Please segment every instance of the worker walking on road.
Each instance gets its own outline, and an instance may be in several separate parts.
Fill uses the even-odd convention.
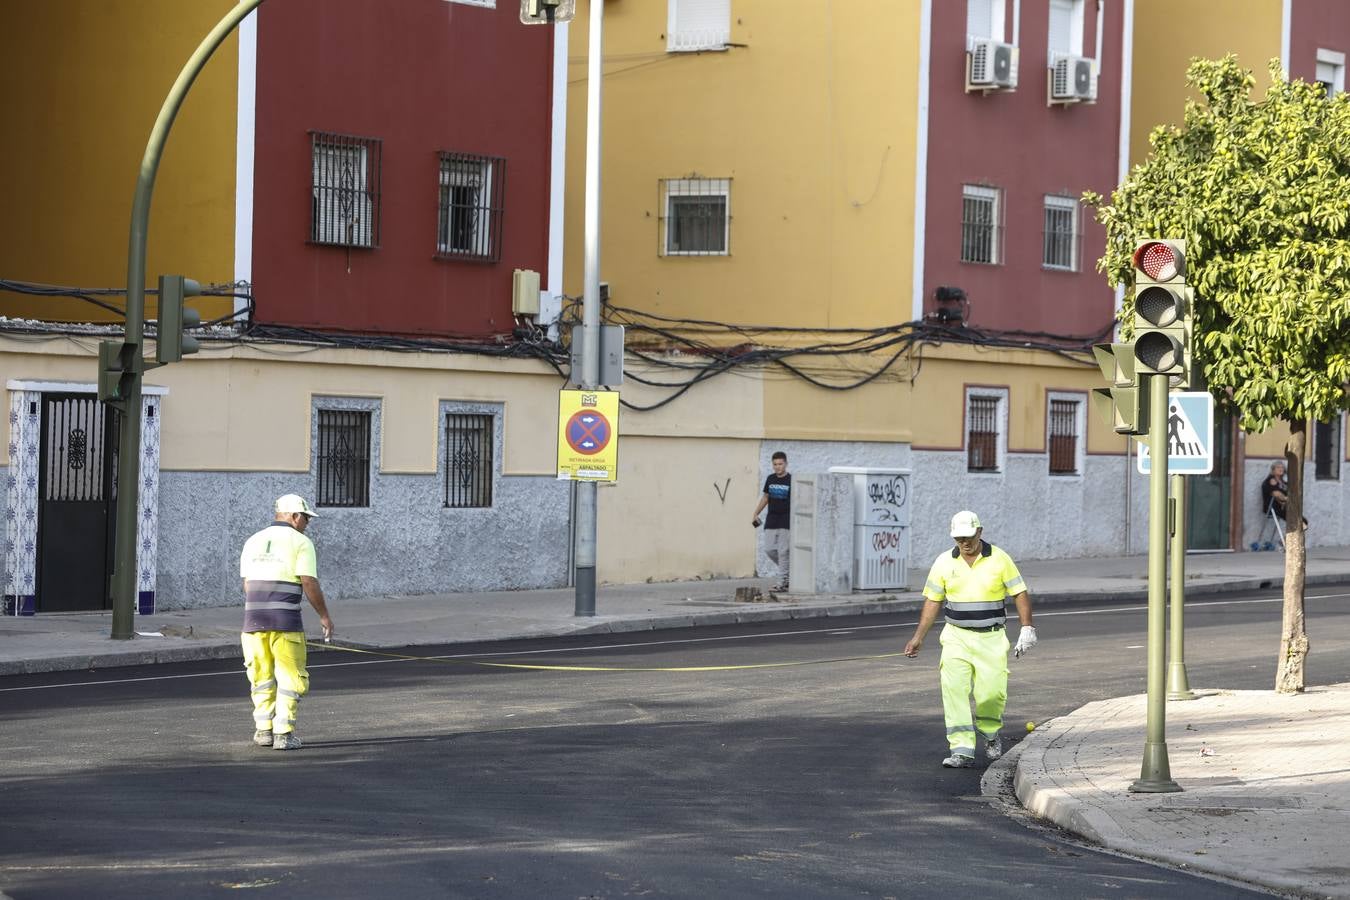
[[[298,702],[308,691],[307,655],[301,612],[302,594],[319,614],[325,640],[330,638],[334,629],[317,576],[317,560],[313,542],[304,533],[316,513],[300,495],[288,494],[276,499],[274,522],[245,541],[239,566],[245,593],[245,613],[241,640],[254,708],[254,744],[279,750],[299,749],[301,741],[295,734]]]
[[[961,510],[951,520],[950,534],[957,546],[939,556],[930,570],[924,590],[926,600],[914,635],[904,649],[905,656],[916,657],[939,612],[945,609],[945,626],[941,634],[940,679],[949,752],[942,764],[953,769],[975,766],[976,730],[985,737],[985,756],[990,763],[1002,756],[1003,748],[1000,732],[1007,697],[1008,655],[1010,644],[1004,632],[1006,599],[1013,597],[1021,625],[1014,653],[1019,657],[1037,644],[1037,635],[1032,623],[1032,606],[1024,581],[1011,557],[1004,551],[982,540],[982,527],[975,513]],[[973,721],[970,707],[973,693],[975,713]]]

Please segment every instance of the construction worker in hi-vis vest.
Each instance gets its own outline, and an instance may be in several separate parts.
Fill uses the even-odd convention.
[[[319,614],[325,640],[330,639],[334,629],[317,576],[316,554],[313,542],[304,533],[316,514],[305,499],[292,493],[276,499],[274,522],[245,541],[239,565],[245,594],[245,612],[241,639],[254,709],[254,744],[280,750],[298,749],[302,744],[295,732],[298,703],[308,691],[307,655],[301,612],[302,594]]]
[[[932,565],[924,589],[925,603],[914,635],[904,649],[906,657],[916,657],[939,612],[945,610],[945,626],[941,634],[940,678],[949,754],[941,763],[950,769],[975,766],[976,732],[985,737],[985,758],[992,763],[1004,753],[1000,732],[1007,695],[1009,642],[1004,631],[1006,600],[1013,598],[1021,625],[1014,653],[1018,658],[1038,643],[1028,591],[1016,565],[1006,552],[982,540],[982,527],[975,513],[961,510],[951,520],[950,534],[957,546],[941,554]],[[974,718],[970,707],[973,694]]]

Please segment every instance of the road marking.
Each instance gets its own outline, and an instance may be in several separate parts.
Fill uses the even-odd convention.
[[[845,633],[883,629],[913,628],[915,621],[897,623],[824,628],[745,635],[732,635],[619,643],[580,647],[576,646],[542,648],[531,650],[452,654],[412,658],[418,660],[465,660],[566,653],[573,653],[773,638]],[[179,674],[0,688],[0,693],[93,686],[104,686],[155,681],[226,676],[239,677],[242,667],[226,671]],[[1051,610],[1036,612],[1038,618],[1147,611],[1147,605],[1079,610]],[[1187,601],[1186,608],[1243,605],[1283,602],[1282,595],[1272,597],[1237,600]],[[319,669],[388,664],[412,661],[408,659],[380,659],[308,664],[307,669]],[[1306,600],[1336,599],[1350,597],[1350,592],[1318,595],[1305,595]]]

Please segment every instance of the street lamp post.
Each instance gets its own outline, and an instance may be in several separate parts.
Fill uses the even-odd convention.
[[[144,290],[150,206],[156,175],[170,129],[190,87],[210,56],[242,20],[265,0],[241,0],[204,39],[182,69],[165,100],[151,132],[141,164],[134,196],[130,227],[127,272],[125,344],[130,346],[128,388],[120,399],[121,420],[119,430],[114,564],[111,588],[113,610],[111,637],[118,640],[134,638],[133,619],[136,584],[136,531],[139,494],[139,480],[142,379],[145,365],[142,354],[144,315]]]

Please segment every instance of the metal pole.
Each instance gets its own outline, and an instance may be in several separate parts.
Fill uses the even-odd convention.
[[[1171,778],[1165,736],[1165,699],[1164,695],[1165,663],[1167,512],[1168,445],[1166,432],[1168,409],[1168,377],[1161,375],[1144,375],[1149,382],[1150,398],[1149,419],[1150,487],[1148,567],[1149,571],[1147,655],[1147,708],[1146,741],[1140,778],[1129,786],[1131,792],[1173,792],[1182,790]]]
[[[128,248],[125,342],[134,346],[131,385],[126,393],[119,428],[115,549],[112,582],[112,639],[134,638],[133,620],[136,589],[136,528],[138,516],[142,377],[144,366],[141,356],[144,314],[144,292],[149,216],[154,183],[165,144],[176,115],[196,77],[215,50],[243,19],[265,0],[241,0],[204,39],[183,68],[165,100],[151,132],[141,164],[133,202]]]
[[[596,389],[599,379],[599,350],[600,320],[599,297],[600,269],[600,214],[602,43],[604,0],[591,0],[588,45],[587,114],[585,175],[584,251],[585,255],[581,353],[582,371],[579,387],[585,390]],[[596,573],[597,485],[592,480],[578,483],[575,542],[575,616],[595,616]]]
[[[1170,475],[1173,510],[1170,554],[1170,623],[1168,639],[1169,661],[1167,695],[1168,700],[1195,700],[1198,696],[1190,690],[1184,660],[1184,625],[1185,557],[1187,541],[1187,498],[1188,486],[1187,477],[1180,475]]]

